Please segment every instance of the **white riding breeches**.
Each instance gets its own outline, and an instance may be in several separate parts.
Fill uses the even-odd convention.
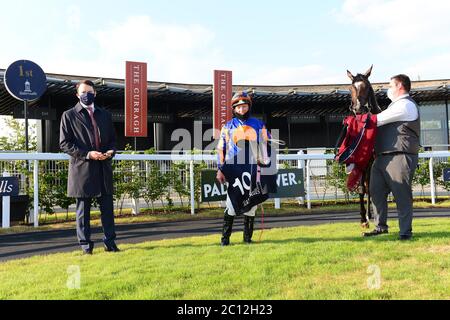
[[[226,211],[228,215],[232,216],[236,216],[236,214],[234,208],[228,195],[227,194],[226,205]],[[249,211],[242,213],[247,216],[254,217],[256,213],[257,207],[258,206],[253,206]]]

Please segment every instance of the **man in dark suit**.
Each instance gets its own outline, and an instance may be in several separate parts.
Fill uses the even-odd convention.
[[[115,252],[119,251],[115,243],[116,238],[114,221],[113,200],[113,181],[112,158],[115,154],[115,134],[111,114],[94,103],[96,92],[94,82],[87,80],[79,82],[76,87],[79,101],[75,107],[63,113],[60,126],[60,147],[62,151],[70,155],[68,183],[68,196],[76,198],[77,237],[84,254],[92,254],[94,245],[91,240],[90,219],[91,200],[96,197],[100,206],[102,224],[104,232],[104,251]]]

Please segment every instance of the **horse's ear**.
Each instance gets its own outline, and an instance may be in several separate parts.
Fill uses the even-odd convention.
[[[370,77],[373,67],[373,65],[366,71],[365,75],[367,78]]]
[[[347,74],[351,81],[355,80],[354,79],[354,77],[351,72],[347,70]]]

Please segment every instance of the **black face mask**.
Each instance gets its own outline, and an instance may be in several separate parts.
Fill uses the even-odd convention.
[[[242,115],[235,112],[233,108],[233,116],[238,119],[242,121],[245,121],[249,119],[250,115],[250,108],[249,110],[246,114]]]
[[[84,105],[89,106],[93,103],[94,103],[95,98],[95,94],[91,92],[86,92],[88,93],[83,93],[79,98],[80,100]]]

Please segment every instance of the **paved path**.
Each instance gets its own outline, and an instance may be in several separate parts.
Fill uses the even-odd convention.
[[[216,234],[219,243],[222,224],[222,219],[204,219],[196,220],[165,222],[156,222],[122,225],[116,225],[117,241],[118,245],[125,243],[130,244],[165,239]],[[57,230],[49,231],[4,235],[0,235],[0,262],[38,255],[81,250],[77,244],[75,230]],[[355,212],[350,213],[330,213],[289,215],[266,217],[264,223],[265,229],[298,226],[302,226],[341,222],[359,222],[359,213]],[[450,210],[415,210],[415,218],[435,217],[450,218]],[[92,238],[96,245],[95,250],[102,250],[102,228],[92,228]],[[233,231],[242,231],[242,218],[236,218]],[[261,224],[258,216],[255,223],[255,237]],[[389,218],[396,219],[396,213],[390,213]]]

